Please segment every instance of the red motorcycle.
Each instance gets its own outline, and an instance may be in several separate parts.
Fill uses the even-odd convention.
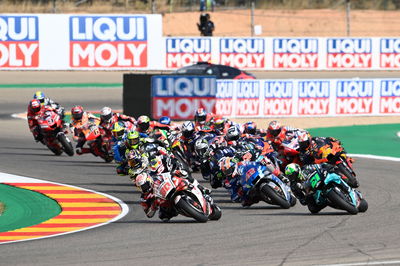
[[[108,143],[104,140],[105,133],[104,129],[100,128],[98,124],[94,122],[88,122],[88,124],[83,128],[82,132],[84,135],[86,142],[86,143],[89,147],[89,149],[82,149],[83,154],[84,153],[89,152],[93,154],[94,156],[98,156],[105,160],[107,162],[111,162],[113,159],[112,153],[111,155],[109,151],[109,147]]]
[[[162,173],[154,179],[153,192],[160,207],[174,208],[179,214],[196,219],[195,220],[199,222],[206,222],[209,220],[219,220],[222,214],[220,209],[209,196],[205,196],[199,188],[196,180],[192,183],[185,179],[175,176],[173,176],[169,173]],[[141,179],[145,178],[147,174],[145,173],[138,176],[136,180],[137,185],[141,183]]]
[[[68,131],[64,124],[64,123],[59,114],[52,110],[49,109],[44,111],[44,112],[37,121],[41,131],[44,137],[44,142],[47,147],[56,155],[60,155],[64,152],[70,156],[74,156],[74,150],[71,142],[67,136]]]

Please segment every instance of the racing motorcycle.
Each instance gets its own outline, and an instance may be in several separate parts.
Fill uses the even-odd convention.
[[[154,178],[153,188],[153,192],[159,203],[159,206],[172,207],[180,214],[192,218],[199,222],[206,222],[209,220],[219,220],[222,214],[221,210],[213,201],[211,197],[202,193],[198,186],[198,182],[196,180],[192,183],[185,179],[180,177],[174,176],[167,172],[168,173],[163,173]]]
[[[44,137],[44,142],[49,149],[56,155],[60,155],[64,152],[70,156],[74,156],[74,151],[73,146],[71,142],[67,136],[68,130],[64,125],[63,121],[58,113],[52,110],[46,110],[43,114],[38,120],[38,124],[42,133]]]
[[[82,132],[84,135],[86,140],[86,144],[89,146],[89,150],[94,156],[98,156],[102,158],[105,162],[110,162],[114,159],[112,155],[109,151],[108,144],[104,141],[103,137],[105,134],[104,129],[100,128],[97,124],[93,122],[89,122],[88,125],[83,128]]]
[[[347,184],[354,188],[358,188],[359,184],[352,166],[353,158],[348,157],[343,147],[338,140],[331,140],[327,138],[320,138],[325,140],[326,144],[319,148],[317,153],[319,157],[323,160],[332,165],[336,166],[337,172],[338,174],[342,175],[342,177]]]
[[[333,208],[344,210],[353,215],[359,212],[365,212],[368,208],[368,203],[363,197],[360,191],[356,190],[348,185],[340,176],[335,173],[328,173],[324,179],[324,175],[320,175],[316,172],[309,180],[311,187],[314,192],[313,197],[317,206],[329,206]],[[318,208],[314,209],[309,207],[310,212],[314,213],[318,213],[323,207]]]
[[[256,202],[259,198],[269,204],[280,206],[282,208],[287,209],[295,205],[297,201],[291,191],[290,187],[273,174],[269,168],[258,162],[249,162],[240,166],[238,170],[240,177],[240,183],[244,192],[246,197],[251,201]]]

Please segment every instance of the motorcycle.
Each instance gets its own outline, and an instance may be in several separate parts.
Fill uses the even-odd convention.
[[[335,140],[336,141],[330,141],[329,139],[328,143],[320,147],[317,154],[322,158],[320,159],[328,163],[337,167],[337,173],[341,175],[345,182],[353,188],[358,188],[359,184],[358,180],[356,179],[356,175],[352,167],[353,159],[347,156],[344,149],[341,145],[339,141]]]
[[[290,187],[282,181],[276,176],[265,166],[257,162],[249,162],[239,167],[238,171],[240,176],[240,183],[245,194],[251,201],[255,200],[260,199],[270,204],[279,206],[282,208],[287,209],[295,205],[297,201],[291,191]]]
[[[104,130],[98,126],[95,122],[88,122],[88,125],[83,128],[82,133],[84,134],[86,141],[87,145],[89,146],[89,150],[94,156],[98,156],[102,158],[106,162],[110,162],[114,159],[113,158],[112,154],[109,152],[107,143],[104,141],[103,137],[105,134]]]
[[[153,192],[159,203],[159,206],[174,207],[178,213],[185,216],[193,218],[199,222],[206,222],[209,220],[219,220],[222,214],[221,209],[215,204],[210,196],[205,196],[198,187],[198,183],[196,180],[192,183],[188,182],[186,179],[171,175],[170,173],[163,173],[154,178],[153,188]]]
[[[327,205],[333,208],[344,210],[353,215],[359,212],[365,212],[368,208],[368,203],[363,197],[360,191],[356,190],[352,188],[345,182],[344,182],[340,176],[334,173],[328,173],[326,177],[322,178],[318,173],[315,173],[309,180],[311,187],[314,191],[313,197],[317,206],[325,206]],[[318,213],[322,208],[318,208],[314,209],[309,207],[310,212],[314,213]]]
[[[74,156],[74,150],[71,142],[67,136],[68,131],[63,122],[59,114],[54,111],[50,110],[46,110],[43,114],[38,120],[38,124],[42,133],[44,137],[44,142],[47,147],[56,155],[60,155],[64,152],[70,156]]]

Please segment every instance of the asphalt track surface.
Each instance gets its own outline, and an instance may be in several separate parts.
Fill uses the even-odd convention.
[[[369,159],[358,159],[355,166],[361,184],[360,188],[369,203],[369,211],[353,216],[327,207],[318,215],[311,215],[306,208],[298,204],[293,208],[285,210],[261,203],[247,209],[230,202],[226,191],[221,188],[211,194],[224,211],[221,220],[199,224],[184,217],[178,217],[165,224],[156,217],[147,219],[138,203],[139,196],[128,178],[115,175],[114,166],[90,155],[69,157],[65,156],[54,157],[45,147],[34,142],[28,130],[26,121],[9,118],[11,113],[24,111],[35,89],[1,89],[0,110],[0,166],[1,172],[31,177],[83,187],[112,195],[122,200],[129,205],[130,211],[123,219],[108,225],[78,233],[45,239],[1,245],[0,264],[5,265],[314,265],[344,263],[359,263],[395,261],[400,265],[400,201],[399,162],[380,161]],[[88,109],[98,110],[105,105],[121,109],[121,88],[94,88],[76,89],[57,88],[46,90],[47,94],[69,108],[74,104],[81,104]],[[48,72],[47,76],[37,72],[0,72],[1,83],[79,82],[83,79],[87,82],[121,82],[119,73],[101,74],[86,72],[66,73],[67,81],[63,73]],[[391,76],[373,72],[366,75],[385,77]],[[336,77],[347,77],[337,73]],[[288,78],[294,77],[289,73]]]

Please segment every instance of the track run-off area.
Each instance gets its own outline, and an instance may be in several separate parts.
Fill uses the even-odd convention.
[[[46,88],[44,84],[89,83],[122,83],[122,72],[0,72],[0,90],[3,96],[0,100],[0,172],[40,180],[34,182],[47,182],[85,191],[97,192],[120,200],[130,208],[127,214],[118,220],[84,231],[31,241],[18,242],[1,245],[2,263],[16,265],[170,265],[391,265],[400,264],[400,240],[398,234],[400,219],[400,161],[384,158],[364,158],[358,155],[354,166],[361,184],[360,188],[369,204],[368,212],[352,216],[338,210],[327,208],[317,215],[311,215],[307,209],[299,204],[287,211],[261,202],[247,209],[230,202],[227,192],[222,188],[213,191],[212,196],[222,209],[223,213],[221,220],[199,224],[185,217],[176,217],[166,224],[157,218],[147,219],[139,204],[139,194],[127,177],[115,175],[115,165],[104,163],[101,159],[88,155],[68,157],[64,155],[56,157],[42,145],[34,142],[25,120],[12,118],[11,114],[24,112],[34,92],[39,89],[68,109],[77,103],[88,110],[99,110],[105,105],[117,110],[122,108],[122,88],[118,86],[95,86]],[[316,118],[279,120],[294,126],[309,128],[319,126],[335,126],[372,123],[389,124],[400,123],[398,116],[362,120],[341,118],[324,119]],[[392,73],[367,72],[363,73],[348,72],[326,73],[295,73],[258,73],[259,78],[305,78],[364,77],[391,77]],[[35,84],[39,85],[9,88],[4,84],[22,84]],[[399,146],[400,139],[393,133],[393,149]],[[372,137],[366,140],[365,146],[378,140]],[[196,178],[203,184],[208,185],[197,173]],[[258,122],[260,128],[267,122]],[[1,180],[1,183],[15,183]],[[348,146],[349,153],[354,153]]]

